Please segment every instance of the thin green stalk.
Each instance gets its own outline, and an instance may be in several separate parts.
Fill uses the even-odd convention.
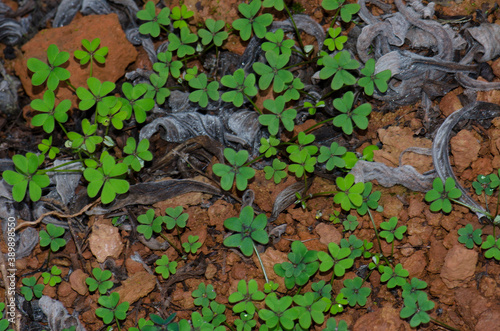
[[[243,167],[247,167],[254,163],[258,162],[260,160],[264,157],[264,154],[262,154],[260,155],[254,159],[244,164]]]
[[[74,163],[81,162],[84,160],[80,159],[78,160],[69,161],[67,162],[54,167],[47,169],[41,169],[39,170],[39,174],[44,174],[48,172],[56,171],[57,169]],[[80,172],[82,171],[74,169],[70,172]],[[69,170],[62,170],[65,171],[71,171]]]
[[[166,28],[164,28],[166,27],[160,24],[160,28],[164,30],[165,32],[170,33],[168,29]]]
[[[296,292],[295,295],[300,294],[301,291],[303,287],[303,285],[299,287]]]
[[[500,202],[500,192],[497,196],[497,202],[496,206],[495,215],[498,215]]]
[[[471,211],[480,213],[484,214],[491,220],[493,220],[493,215],[492,215],[487,211],[482,211],[472,206],[465,203],[459,201],[455,199],[449,199],[452,201],[456,203],[465,207],[469,208]]]
[[[487,191],[483,191],[485,202],[486,209],[489,213],[490,212],[488,202],[488,200],[486,192]]]
[[[57,122],[64,132],[67,137],[67,133],[68,133],[64,126],[61,124],[63,123],[61,123],[57,121]]]
[[[300,33],[298,29],[291,13],[287,5],[286,6],[286,2],[282,2],[284,3],[284,7],[294,28],[295,32],[297,36],[297,40],[302,51],[305,53],[305,49],[302,41]]]
[[[259,261],[267,284],[268,282],[269,284],[269,280],[265,269],[259,253],[255,245],[256,244],[252,242],[253,247]]]
[[[437,324],[452,331],[461,331],[458,329],[454,328],[447,324],[443,322],[437,320],[432,317],[429,316],[432,321]]]
[[[287,69],[298,67],[302,65],[307,64],[313,63],[316,61],[314,60],[307,60],[309,61],[304,61],[297,64],[292,65],[288,66],[282,68],[281,70],[289,70]]]
[[[262,115],[262,111],[260,109],[247,94],[243,92],[243,93],[245,96],[250,102],[260,115]]]
[[[89,76],[92,77],[93,69],[93,60],[91,57],[90,64],[90,69]]]
[[[340,9],[342,8],[338,8],[335,13],[333,17],[332,22],[330,24],[330,28],[332,28],[335,23],[340,12]]]
[[[170,245],[171,246],[177,251],[180,256],[183,256],[184,255],[182,251],[177,247],[176,246],[165,234],[161,233],[160,232],[161,237],[165,239]]]
[[[236,330],[235,329],[229,325],[225,320],[223,323],[223,324],[232,331]]]
[[[194,54],[187,57],[183,58],[183,60],[187,61],[193,58],[199,57],[199,56],[204,54],[214,46],[216,45],[212,43],[210,46],[202,50],[202,52],[198,54]]]
[[[74,92],[76,92],[76,87],[72,85],[69,81],[70,80],[66,80],[62,82],[66,83],[73,91]]]
[[[304,184],[305,182],[304,190],[307,190],[307,186],[308,188],[307,183],[307,177],[305,173],[304,174]]]
[[[324,124],[330,121],[333,121],[333,118],[329,118],[315,124],[303,131],[306,134],[312,131],[316,128],[323,124]],[[290,141],[294,141],[299,138],[298,137],[298,136],[291,138]]]
[[[177,232],[177,237],[182,248],[182,243],[180,231],[178,226],[176,226]]]
[[[376,236],[380,251],[382,254],[383,259],[385,260],[387,264],[393,266],[393,265],[387,258],[383,253],[383,252],[379,235],[377,229],[377,228],[370,210],[368,208],[368,213]]]
[[[107,136],[110,128],[111,126],[112,125],[108,125],[107,127],[106,125],[106,130],[104,136]],[[109,124],[111,124],[110,122]]]
[[[116,317],[115,315],[115,320],[117,327],[118,330],[121,331],[121,329],[117,318]]]

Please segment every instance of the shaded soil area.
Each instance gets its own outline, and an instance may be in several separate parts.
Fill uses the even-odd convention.
[[[125,206],[105,215],[82,215],[59,220],[70,223],[70,231],[65,232],[66,246],[55,253],[37,245],[29,256],[16,260],[18,293],[24,277],[40,277],[50,266],[57,265],[62,271],[60,284],[45,287],[42,294],[61,302],[70,314],[75,314],[87,330],[106,330],[103,320],[96,315],[100,293],[89,291],[86,281],[95,267],[112,271],[113,292],[119,293],[121,302],[130,302],[127,318],[120,325],[125,329],[136,327],[138,320],[154,313],[165,318],[173,313],[180,319],[190,319],[193,311],[199,310],[191,294],[202,283],[213,285],[219,303],[226,305],[227,323],[232,325],[237,316],[233,313],[227,296],[236,291],[239,280],[255,279],[262,291],[265,281],[257,256],[245,257],[239,249],[228,249],[223,243],[228,234],[223,221],[239,215],[244,198],[236,188],[223,194],[191,192],[149,205]],[[348,218],[331,196],[309,199],[306,208],[293,204],[280,213],[267,229],[276,234],[266,246],[258,247],[269,279],[279,284],[279,294],[287,293],[283,278],[275,275],[274,264],[286,262],[292,241],[301,240],[309,250],[327,251],[330,242],[338,244],[352,235],[373,244],[372,253],[382,251],[394,265],[401,264],[409,273],[409,279],[414,277],[427,282],[426,293],[435,306],[428,314],[434,319],[458,330],[497,330],[500,325],[500,264],[498,260],[486,258],[480,246],[468,249],[458,241],[458,230],[470,223],[474,229],[483,228],[483,236],[496,234],[490,225],[481,224],[476,215],[458,204],[449,214],[431,212],[422,192],[414,192],[402,186],[384,187],[373,181],[373,190],[382,192],[380,203],[384,211],[372,213],[376,227],[394,217],[407,227],[404,237],[393,245],[377,241],[370,217],[351,212],[359,223],[355,230],[345,230],[343,223]],[[30,87],[31,76],[25,65],[29,57],[42,57],[49,45],[57,40],[71,49],[79,48],[81,39],[88,35],[98,36],[110,50],[106,64],[94,66],[96,76],[111,81],[125,82],[124,73],[139,69],[151,70],[152,66],[143,47],[134,47],[126,39],[116,15],[82,17],[79,13],[70,27],[44,29],[21,47],[0,45],[3,66],[10,75],[19,77],[19,110],[0,114],[0,159],[11,159],[13,155],[37,151],[37,145],[48,136],[40,129],[29,125],[35,113],[29,102],[43,95],[43,88]],[[430,113],[419,103],[399,107],[384,101],[370,100],[373,106],[368,128],[343,139],[358,153],[371,144],[381,148],[374,152],[374,161],[393,167],[408,163],[422,174],[433,169],[432,156],[410,152],[402,153],[410,147],[431,148],[435,130],[449,114],[463,106],[464,88],[458,87],[433,101]],[[350,330],[411,330],[409,319],[400,319],[400,311],[404,304],[400,289],[389,289],[378,272],[368,272],[369,259],[358,258],[344,276],[335,278],[332,283],[333,294],[337,294],[344,286],[344,279],[367,277],[364,285],[372,289],[365,306],[344,307],[334,319],[346,321]],[[473,193],[472,183],[479,176],[496,172],[500,167],[500,121],[497,117],[485,124],[464,120],[454,132],[450,144],[451,163],[459,181]],[[192,179],[218,186],[212,167],[221,160],[204,155],[193,162],[186,153],[200,150],[184,148],[174,161],[165,161],[164,156],[182,144],[164,142],[159,132],[150,139],[150,150],[154,157],[140,173],[133,175],[131,183],[176,178]],[[202,245],[197,254],[188,254],[185,259],[173,248],[155,250],[146,246],[137,230],[137,217],[152,208],[157,216],[165,216],[165,209],[180,206],[189,216],[186,228],[178,235],[184,243],[191,236],[198,236]],[[283,190],[298,181],[292,174],[279,184],[266,180],[264,170],[258,170],[248,186],[255,194],[254,209],[269,216],[273,213],[274,202]],[[208,17],[225,20],[228,24],[238,17],[237,1],[190,1],[183,1],[195,14],[189,25],[194,27]],[[461,15],[476,21],[477,9],[492,8],[492,1],[465,1],[438,1],[436,15],[450,17]],[[48,326],[36,303],[20,300],[21,330],[42,330]],[[311,17],[326,29],[330,26],[330,19],[321,8],[321,0],[297,1],[296,10]],[[309,193],[337,191],[334,176],[311,176]],[[166,280],[154,271],[156,261],[164,255],[178,263],[176,272]],[[74,214],[93,202],[85,194],[86,187],[83,180],[77,189],[85,197],[69,210],[62,210],[57,202],[42,198],[63,214]],[[123,149],[129,136],[137,136],[142,125],[134,124],[116,133],[117,151]],[[70,61],[71,81],[76,86],[85,86],[88,75],[76,61]],[[242,42],[236,34],[231,34],[223,49],[242,55],[248,43]],[[477,92],[477,100],[500,104],[500,90]],[[311,291],[311,283],[332,280],[331,272],[317,272],[301,291]],[[488,62],[495,76],[493,81],[500,82],[500,58]],[[60,98],[68,98],[76,109],[79,100],[71,90],[65,89]],[[434,321],[418,326],[419,330],[446,330]],[[295,127],[295,133],[305,130],[317,121],[311,120]],[[254,103],[260,105],[273,91],[258,94]],[[496,209],[497,195],[487,198],[491,211]],[[63,133],[54,136],[54,145],[62,145],[65,139]],[[500,13],[494,11],[486,19],[498,24]],[[164,236],[177,243],[177,231],[167,231]],[[80,124],[82,115],[75,109],[70,120]],[[32,226],[38,232],[47,228],[45,223]],[[7,252],[6,241],[1,242],[2,251]],[[339,214],[339,222],[331,221],[334,214]],[[166,240],[160,236],[156,239],[162,245]],[[6,294],[2,291],[0,301],[5,302]],[[310,328],[323,330],[326,324]],[[91,205],[88,214],[100,205]],[[17,8],[13,2],[3,1],[8,5]],[[475,198],[484,205],[484,197]],[[259,302],[257,308],[264,308],[264,302]],[[176,0],[168,6],[179,5]]]

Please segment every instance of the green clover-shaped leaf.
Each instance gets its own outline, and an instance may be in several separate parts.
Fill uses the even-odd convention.
[[[54,109],[55,103],[55,96],[53,91],[47,90],[44,94],[43,99],[36,99],[31,102],[31,107],[42,113],[35,115],[32,119],[31,124],[34,126],[43,126],[44,132],[50,133],[54,130],[55,122],[64,123],[67,121],[68,117],[67,113],[71,106],[71,101],[66,99],[61,101]]]
[[[70,72],[67,69],[59,67],[69,60],[70,54],[67,52],[59,52],[58,48],[55,44],[51,44],[47,50],[47,63],[35,58],[28,59],[27,64],[28,69],[34,73],[32,77],[32,85],[37,86],[41,85],[47,80],[47,88],[52,91],[56,89],[60,81],[68,80],[70,76]]]

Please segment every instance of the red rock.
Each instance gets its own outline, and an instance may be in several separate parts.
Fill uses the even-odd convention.
[[[70,284],[70,283],[63,281],[64,282],[60,283],[57,289],[58,299],[62,302],[65,307],[73,307],[73,304],[78,295],[72,288]]]
[[[429,243],[430,237],[432,233],[432,228],[423,224],[425,223],[425,219],[416,217],[411,219],[407,222],[407,228],[408,226],[407,233],[411,236],[415,236],[419,238],[421,240],[417,240],[421,243],[415,245],[416,244],[412,243],[413,244],[416,246]]]
[[[429,148],[432,146],[432,142],[428,139],[420,138],[415,138],[412,130],[408,127],[403,128],[392,126],[387,129],[379,129],[377,132],[380,140],[384,145],[382,149],[374,152],[374,160],[378,162],[383,162],[389,166],[394,167],[399,165],[399,157],[404,150],[410,147],[418,147]],[[429,156],[422,155],[409,152],[404,154],[401,163],[411,165],[418,171],[422,173],[429,170],[433,169],[432,158]]]
[[[430,294],[439,298],[439,302],[440,302],[447,305],[452,305],[455,301],[455,297],[453,291],[450,291],[446,284],[442,281],[440,277],[437,277],[433,279],[429,282],[428,280],[428,285]]]
[[[406,259],[402,261],[402,264],[405,269],[409,271],[409,280],[413,277],[417,278],[422,279],[425,274],[425,270],[427,265],[427,260],[424,251],[419,250]]]
[[[410,244],[408,243],[401,246],[400,251],[401,255],[405,256],[406,257],[410,256],[415,252],[415,248]]]
[[[454,211],[448,215],[444,215],[440,223],[440,224],[445,230],[449,232],[453,230],[457,227],[457,218]]]
[[[213,279],[217,273],[218,272],[217,268],[214,264],[210,263],[207,267],[205,273],[205,277],[209,280]]]
[[[491,298],[497,297],[497,299],[500,299],[500,291],[496,281],[491,277],[485,276],[481,278],[480,285],[480,290],[482,294],[486,297]]]
[[[372,331],[401,330],[411,330],[410,325],[399,317],[399,310],[395,309],[391,307],[383,307],[372,312],[364,315],[359,318],[354,325],[353,330],[356,331]]]
[[[109,224],[110,222],[106,220],[102,220],[95,223],[92,228],[92,232],[89,238],[89,247],[93,254],[100,263],[104,262],[108,256],[113,257],[117,259],[120,255],[123,249],[123,245],[121,237],[118,232],[119,232],[118,228],[113,226]]]
[[[417,195],[417,197],[410,200],[410,203],[408,209],[408,214],[409,218],[411,218],[421,216],[424,210],[428,209],[428,208],[427,204],[423,201],[423,197],[422,196],[418,197]]]
[[[127,258],[125,261],[125,266],[129,275],[131,275],[141,271],[144,271],[144,268],[142,264],[138,262],[131,259],[132,258]]]
[[[498,328],[500,324],[500,305],[496,305],[496,306],[483,312],[479,318],[479,319],[475,327],[475,331],[492,330],[498,329]]]
[[[500,104],[500,91],[496,90],[492,90],[490,91],[478,91],[477,96],[477,101],[482,101],[491,103]],[[478,80],[482,81],[486,81],[486,80],[479,78]]]
[[[120,302],[124,302],[126,301],[131,304],[137,301],[139,298],[147,296],[156,286],[156,277],[152,275],[145,271],[144,271],[133,274],[133,275],[121,283],[123,284],[112,292],[120,293]]]
[[[440,274],[443,281],[449,288],[455,288],[464,282],[469,280],[474,274],[478,258],[478,254],[475,250],[470,250],[460,244],[458,244],[449,250],[445,258],[445,262]]]
[[[476,179],[478,175],[485,175],[489,174],[493,172],[492,160],[490,158],[482,157],[473,162],[471,166],[473,171],[473,175],[475,179]]]
[[[119,78],[123,76],[128,65],[136,60],[137,54],[136,50],[127,40],[119,22],[117,15],[113,13],[108,15],[92,15],[76,18],[67,26],[39,31],[37,35],[22,47],[23,55],[16,61],[15,70],[21,81],[26,92],[30,98],[41,98],[46,89],[44,85],[34,88],[31,83],[31,74],[26,65],[28,59],[33,57],[45,61],[47,56],[46,52],[49,45],[56,44],[60,51],[70,52],[70,57],[66,69],[71,72],[70,82],[76,87],[87,87],[87,80],[89,76],[88,64],[82,67],[73,56],[74,51],[82,48],[81,43],[82,39],[92,40],[98,36],[101,40],[100,47],[107,46],[109,50],[104,66],[93,64],[93,76],[102,81],[116,82]],[[78,100],[75,94],[62,82],[56,94],[58,100],[71,99],[75,108]]]
[[[340,241],[343,237],[339,230],[332,224],[322,223],[321,223],[316,226],[316,232],[320,237],[319,241],[323,244],[327,245],[332,242],[338,244],[336,245],[340,245]]]
[[[226,219],[232,217],[238,217],[240,213],[235,210],[233,205],[226,202],[222,200],[217,200],[213,205],[208,208],[208,214],[210,222],[209,224],[216,227],[217,230],[221,231],[225,231],[223,224]]]
[[[463,92],[463,88],[460,87],[447,93],[441,100],[439,104],[439,107],[444,116],[447,117],[452,113],[457,110],[462,108],[463,106],[459,98],[458,99],[458,94],[464,93]]]
[[[439,273],[443,264],[448,251],[439,240],[432,238],[431,241],[431,245],[428,256],[429,256],[429,263],[427,267],[427,271],[433,273]]]
[[[403,208],[403,204],[396,196],[388,195],[383,195],[380,200],[379,203],[384,209],[382,213],[383,215],[384,216],[388,219],[392,217],[398,217]]]
[[[423,213],[429,225],[434,226],[439,226],[441,221],[443,217],[444,216],[442,212],[434,212],[430,211],[429,206],[430,205],[426,205],[426,208],[424,208]]]
[[[445,237],[442,242],[445,248],[450,249],[458,243],[458,235],[457,231],[450,231]]]
[[[458,310],[463,317],[465,322],[470,325],[474,325],[481,314],[483,314],[492,304],[489,300],[484,297],[473,287],[467,288],[459,288],[455,290],[455,296],[456,306]]]
[[[75,290],[78,294],[83,295],[87,295],[88,293],[88,287],[86,283],[86,279],[90,276],[81,269],[76,269],[69,277],[69,281],[73,290]]]
[[[451,152],[454,158],[454,164],[458,173],[463,172],[466,168],[470,166],[472,162],[478,159],[479,152],[480,148],[480,144],[476,137],[475,137],[473,133],[467,130],[461,130],[455,137],[451,138],[450,142],[451,148]]]

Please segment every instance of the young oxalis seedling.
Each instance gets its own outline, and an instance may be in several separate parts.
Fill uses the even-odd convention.
[[[59,52],[58,46],[51,44],[47,50],[47,63],[35,58],[28,59],[27,63],[28,69],[34,73],[32,77],[32,84],[35,86],[39,86],[47,81],[47,88],[52,91],[56,89],[60,81],[67,81],[70,77],[70,73],[67,69],[59,67],[69,60],[70,54],[67,52]]]
[[[245,256],[251,256],[255,250],[255,252],[258,258],[266,280],[266,282],[269,282],[266,271],[260,257],[260,255],[255,245],[256,242],[264,245],[268,243],[269,239],[268,235],[265,229],[267,225],[267,218],[265,214],[260,214],[254,218],[254,209],[250,206],[246,206],[241,211],[239,217],[233,217],[225,220],[224,225],[228,230],[235,232],[236,233],[224,239],[224,245],[228,247],[238,247]]]
[[[89,74],[92,78],[93,70],[93,60],[101,64],[104,64],[106,59],[105,58],[108,53],[108,48],[106,47],[98,48],[100,44],[100,38],[95,38],[90,42],[86,39],[82,39],[82,45],[85,50],[84,51],[80,50],[76,50],[74,53],[75,58],[79,60],[81,65],[84,65],[90,62],[90,72]]]
[[[38,298],[38,299],[42,297],[43,293],[42,293],[45,286],[42,284],[37,284],[38,279],[37,278],[33,276],[34,277],[24,278],[22,280],[22,284],[25,285],[21,287],[21,293],[27,301],[31,301],[34,297]]]
[[[261,0],[253,0],[250,4],[243,3],[239,4],[238,9],[241,14],[245,18],[241,18],[234,21],[232,25],[234,29],[240,31],[240,36],[242,40],[249,40],[252,34],[252,30],[258,38],[263,38],[266,34],[266,27],[272,24],[273,18],[271,14],[267,13],[263,14],[259,16],[256,16],[259,11],[261,7]]]
[[[114,321],[116,323],[118,330],[121,330],[119,320],[123,320],[126,319],[127,313],[129,306],[129,302],[124,302],[119,305],[120,296],[118,292],[114,292],[107,296],[103,296],[99,297],[98,302],[102,307],[96,309],[95,314],[99,317],[103,319],[104,324],[109,324]]]
[[[425,197],[426,201],[431,202],[430,210],[435,212],[442,211],[446,213],[451,212],[452,208],[451,202],[459,204],[468,208],[474,212],[484,214],[489,220],[494,232],[500,223],[500,217],[498,214],[499,206],[498,200],[495,214],[490,213],[488,205],[488,196],[492,195],[496,188],[500,187],[500,180],[497,174],[491,174],[487,176],[483,175],[478,176],[478,181],[473,182],[473,187],[477,195],[483,195],[487,208],[486,210],[479,210],[472,206],[458,200],[462,193],[459,189],[455,187],[456,183],[452,178],[447,178],[444,185],[440,178],[436,178],[433,183],[433,189],[427,192]],[[467,224],[465,227],[458,230],[459,237],[458,241],[470,249],[474,248],[474,245],[481,245],[481,248],[485,250],[485,258],[493,258],[500,262],[500,238],[497,238],[493,235],[488,235],[483,243],[481,228],[475,230],[471,224]]]
[[[7,170],[3,172],[2,176],[8,184],[13,185],[12,192],[13,199],[19,202],[23,200],[29,187],[29,196],[32,201],[38,201],[41,197],[43,188],[47,187],[50,183],[50,179],[45,173],[45,172],[38,169],[43,163],[44,159],[44,155],[36,155],[32,153],[27,153],[26,156],[18,155],[14,155],[12,158],[16,171]]]
[[[230,148],[224,148],[224,156],[230,165],[227,165],[218,163],[213,165],[213,173],[221,178],[221,188],[229,192],[233,186],[234,181],[236,180],[236,186],[238,190],[242,191],[246,189],[248,184],[248,180],[255,176],[255,170],[252,168],[245,165],[248,158],[249,154],[246,150],[236,151]]]
[[[305,285],[318,269],[319,265],[317,254],[319,252],[312,250],[308,250],[302,242],[298,241],[294,241],[291,246],[291,251],[288,255],[289,262],[284,262],[280,264],[275,264],[274,270],[277,275],[285,278],[285,285],[287,289],[291,289],[296,285],[301,287]]]
[[[44,230],[40,231],[39,235],[40,237],[40,246],[43,247],[50,246],[51,251],[56,252],[62,247],[66,245],[66,240],[63,238],[58,238],[64,235],[65,229],[54,225],[49,223],[46,227],[46,231]]]
[[[108,290],[112,288],[114,284],[109,280],[112,275],[111,271],[107,270],[103,270],[99,268],[94,268],[92,271],[94,278],[89,277],[86,279],[86,283],[89,287],[89,291],[92,292],[98,290],[100,294],[106,294]]]

